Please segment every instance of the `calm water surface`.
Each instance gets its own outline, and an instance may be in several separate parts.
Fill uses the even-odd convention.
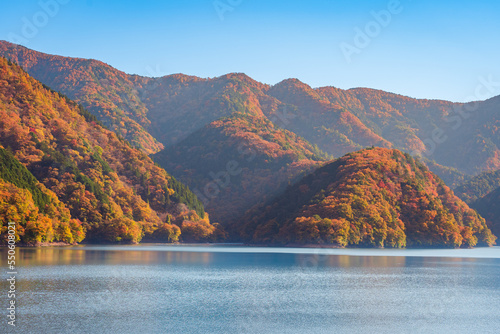
[[[265,333],[500,333],[500,247],[465,250],[394,250],[258,248],[252,247],[140,245],[136,246],[98,246],[52,247],[34,249],[18,248],[18,267],[17,326],[14,330],[6,326],[6,316],[1,316],[0,333]],[[7,285],[4,278],[0,284],[2,309],[7,307]],[[6,276],[6,249],[0,249],[2,277]]]

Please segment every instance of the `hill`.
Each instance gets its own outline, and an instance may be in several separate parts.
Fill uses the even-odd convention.
[[[458,198],[452,192],[445,184],[424,165],[410,156],[394,149],[372,148],[348,154],[320,168],[289,188],[283,195],[268,203],[249,212],[245,220],[241,237],[248,242],[270,244],[316,244],[342,246],[391,247],[468,247],[479,245],[490,245],[494,243],[495,238],[486,226],[485,220]]]
[[[286,186],[320,165],[324,158],[320,152],[307,142],[291,132],[277,128],[265,117],[248,113],[237,113],[229,117],[211,123],[179,143],[157,154],[152,158],[181,180],[189,184],[211,213],[212,220],[223,223],[231,222],[257,203],[270,198],[284,190]]]
[[[266,93],[281,102],[276,108],[265,108],[264,112],[270,119],[275,118],[278,122],[280,113],[288,116],[282,126],[289,130],[294,132],[315,144],[322,150],[333,156],[338,157],[350,152],[369,146],[392,147],[392,144],[374,132],[361,122],[359,118],[344,108],[338,107],[319,95],[317,91],[296,79],[287,79],[269,88]]]
[[[273,86],[262,84],[241,73],[234,73],[211,79],[205,79],[178,74],[157,78],[150,78],[126,74],[100,61],[49,55],[35,51],[0,40],[0,54],[18,63],[30,74],[48,86],[67,95],[86,108],[108,127],[148,154],[156,153],[164,147],[174,145],[196,131],[216,120],[241,111],[241,95],[253,95],[254,100],[249,102],[277,126],[287,129],[301,136],[335,158],[367,146],[394,147],[413,154],[419,154],[438,165],[433,170],[440,174],[450,168],[467,175],[475,175],[481,172],[500,169],[500,140],[498,135],[500,96],[486,101],[466,104],[435,100],[416,99],[378,90],[363,88],[344,90],[333,87],[312,88],[296,79],[287,79]]]
[[[496,235],[500,235],[500,187],[474,202],[470,205],[479,212],[486,220],[493,233]]]
[[[53,192],[49,190],[34,177],[25,166],[20,163],[11,153],[0,146],[0,244],[6,242],[7,231],[9,222],[15,223],[16,235],[16,242],[31,245],[47,242],[77,243],[83,240],[84,232],[81,222],[71,218],[69,211]]]
[[[3,162],[22,170],[13,162],[13,158],[22,164],[37,181],[50,191],[49,195],[41,195],[33,179],[26,175],[17,181],[13,175],[2,174],[7,187],[15,187],[28,190],[35,205],[44,213],[41,203],[47,203],[46,197],[55,195],[64,204],[75,224],[81,224],[86,232],[85,240],[91,242],[138,242],[143,238],[153,240],[176,241],[180,234],[179,226],[195,223],[213,232],[215,228],[209,224],[202,204],[190,190],[152,162],[146,154],[132,147],[124,140],[101,125],[93,115],[66,97],[49,89],[31,77],[20,67],[0,57],[0,145],[12,152],[12,156]],[[69,218],[47,213],[47,218],[58,218],[51,223],[54,230],[60,222],[66,222]]]
[[[0,40],[0,54],[17,62],[29,73],[50,87],[67,95],[83,105],[102,123],[148,155],[159,154],[154,157],[177,178],[203,195],[203,189],[210,181],[209,172],[217,173],[225,169],[208,169],[204,164],[194,165],[196,158],[188,155],[202,148],[204,157],[227,156],[234,146],[233,136],[219,137],[218,145],[207,145],[202,134],[213,130],[213,125],[241,114],[251,115],[255,121],[239,124],[239,133],[267,133],[270,121],[282,140],[275,141],[271,138],[263,138],[270,144],[257,147],[258,153],[267,156],[266,148],[278,144],[282,151],[299,149],[292,154],[296,157],[308,156],[299,147],[311,146],[320,155],[335,158],[366,147],[375,146],[398,149],[421,157],[424,162],[452,188],[480,172],[500,169],[499,115],[500,97],[477,103],[463,104],[444,101],[416,99],[377,90],[362,88],[344,90],[332,87],[312,88],[296,79],[287,79],[273,86],[260,83],[241,73],[233,73],[214,78],[201,78],[179,74],[150,78],[123,73],[99,61],[48,55]],[[245,208],[270,196],[263,191],[271,188],[256,186],[249,192],[241,191],[251,184],[261,184],[263,179],[257,172],[246,173],[246,178],[233,178],[232,185],[237,191],[227,199],[242,205],[226,204],[224,195],[206,198],[207,210],[216,220],[238,219]],[[292,166],[282,176],[279,168],[263,178],[280,180],[272,183],[273,195],[280,192],[289,180],[295,180],[302,171],[309,171],[308,167],[298,169]],[[308,144],[297,145],[290,139],[295,135]],[[256,169],[268,170],[266,159],[261,159],[263,165],[254,165]],[[302,164],[302,158],[293,160],[292,165]],[[230,160],[238,160],[240,154],[236,153]],[[181,152],[187,154],[185,159],[180,158]],[[243,192],[244,198],[236,199]]]
[[[461,185],[454,189],[456,195],[469,204],[473,203],[487,195],[499,187],[500,187],[500,170],[492,171],[484,172],[480,174],[461,184]]]

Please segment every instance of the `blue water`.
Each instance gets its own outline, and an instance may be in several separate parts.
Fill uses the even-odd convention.
[[[17,325],[15,329],[7,327],[5,315],[0,326],[0,333],[264,333],[500,333],[500,247],[465,250],[380,250],[358,249],[312,249],[194,246],[141,245],[137,246],[93,246],[29,248],[18,249],[17,302]],[[6,273],[6,249],[0,251],[2,272]],[[6,309],[7,297],[1,292],[2,309]],[[7,292],[7,285],[3,279],[0,288]]]

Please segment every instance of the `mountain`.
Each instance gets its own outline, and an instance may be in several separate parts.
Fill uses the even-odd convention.
[[[155,155],[153,159],[189,184],[211,213],[212,220],[224,223],[234,220],[238,213],[242,214],[252,206],[277,194],[289,184],[297,180],[300,176],[310,172],[321,164],[323,157],[312,145],[291,132],[277,128],[265,117],[249,113],[237,113],[229,117],[211,123],[179,143]]]
[[[253,96],[254,101],[248,101],[276,125],[294,132],[334,157],[369,146],[391,147],[418,154],[444,168],[452,168],[471,176],[483,171],[500,169],[500,146],[498,133],[500,97],[481,102],[465,104],[435,100],[415,99],[374,89],[360,88],[345,90],[332,87],[312,88],[296,79],[287,79],[274,86],[262,84],[241,73],[234,73],[211,79],[205,79],[178,74],[157,78],[149,78],[123,73],[100,61],[49,55],[0,40],[0,54],[16,62],[34,77],[50,87],[65,94],[84,106],[108,127],[148,154],[156,153],[164,147],[172,146],[196,131],[216,120],[241,110],[241,96]]]
[[[108,127],[148,154],[157,152],[163,149],[163,145],[156,140],[148,133],[147,128],[151,122],[147,117],[147,109],[140,99],[134,82],[135,76],[131,76],[119,71],[104,63],[96,60],[66,57],[51,55],[34,51],[24,47],[0,40],[0,55],[20,65],[33,77],[53,89],[66,95],[86,108]]]
[[[368,146],[392,147],[392,144],[374,132],[363,124],[360,119],[344,108],[340,108],[319,95],[317,91],[296,79],[289,79],[279,83],[268,90],[267,94],[278,99],[281,103],[280,108],[269,108],[264,111],[271,120],[274,116],[277,121],[282,121],[277,116],[280,112],[288,117],[284,119],[283,124],[285,128],[296,133],[312,143],[316,144],[322,150],[336,157],[342,156],[346,153],[358,150]]]
[[[484,172],[476,176],[465,182],[456,188],[454,190],[457,196],[459,197],[467,203],[470,204],[487,195],[499,187],[500,187],[500,170],[492,171]]]
[[[5,170],[12,168],[19,172],[9,174],[2,169],[2,200],[18,202],[24,197],[31,208],[19,211],[19,222],[25,231],[37,221],[36,214],[37,209],[44,226],[33,230],[34,235],[23,235],[20,228],[19,236],[22,242],[51,240],[51,233],[59,228],[69,229],[71,235],[66,240],[80,241],[80,224],[88,242],[139,242],[142,238],[152,240],[177,241],[184,225],[188,229],[187,237],[192,239],[195,231],[208,235],[214,233],[215,227],[210,225],[202,204],[190,190],[152,162],[146,154],[132,147],[126,141],[107,129],[90,113],[68,98],[48,88],[27,74],[23,69],[4,58],[0,58],[0,142]],[[58,231],[52,240],[65,240]],[[2,211],[6,220],[12,212]],[[26,216],[26,210],[33,212],[34,216]]]
[[[25,70],[43,83],[80,103],[107,127],[147,154],[152,156],[182,182],[197,190],[211,216],[218,221],[224,222],[240,217],[245,210],[263,199],[278,193],[304,172],[309,172],[319,163],[371,146],[399,149],[418,156],[451,187],[455,187],[481,172],[500,169],[500,145],[498,137],[500,97],[477,103],[463,104],[444,101],[415,99],[377,90],[362,88],[344,90],[332,87],[312,88],[296,79],[288,79],[272,86],[260,83],[240,72],[207,79],[179,74],[150,78],[123,73],[99,61],[48,55],[0,40],[0,54],[18,62]],[[266,143],[256,147],[256,154],[266,157],[275,154],[267,151],[271,147],[279,147],[279,151],[297,150],[273,166],[291,165],[283,169],[268,166],[269,159],[254,160],[262,164],[248,167],[244,177],[231,178],[231,187],[223,187],[216,196],[206,196],[204,187],[213,188],[211,173],[216,175],[226,169],[220,165],[240,158],[234,144],[242,138],[227,134],[231,130],[251,136],[274,132],[273,137],[261,137]],[[235,152],[232,158],[209,167],[211,157],[228,157],[227,152]],[[207,163],[193,164],[198,159],[194,154],[205,156]],[[234,122],[243,114],[253,119],[247,122]],[[203,142],[217,136],[217,142]],[[266,170],[261,176],[256,170]]]
[[[483,171],[499,169],[500,165],[500,137],[497,130],[500,125],[500,97],[493,98],[486,101],[463,104],[444,101],[415,99],[377,90],[363,88],[344,90],[331,87],[318,88],[318,94],[333,103],[350,111],[375,132],[393,144],[394,147],[416,155],[421,155],[425,158],[433,160],[440,165],[453,168],[465,174],[474,175]]]
[[[241,112],[248,109],[258,109],[260,105],[260,99],[267,98],[261,91],[267,86],[259,83],[243,74],[234,73],[211,79],[205,79],[177,74],[159,78],[143,78],[144,82],[138,90],[149,110],[148,116],[153,121],[149,131],[167,147],[174,145],[214,121],[229,116],[235,112]],[[257,114],[262,112],[256,110]]]
[[[500,186],[493,191],[489,193],[485,196],[473,202],[471,206],[479,212],[486,220],[493,233],[500,236]]]
[[[348,154],[318,169],[287,189],[283,195],[249,212],[244,220],[243,229],[233,226],[233,231],[241,229],[241,237],[248,242],[270,244],[307,244],[345,246],[386,247],[470,247],[478,245],[492,245],[496,239],[486,225],[485,220],[458,198],[452,192],[444,183],[423,164],[406,153],[394,149],[372,148]]]
[[[229,116],[233,112],[239,110],[239,95],[254,92],[258,103],[262,103],[267,114],[279,121],[279,111],[288,105],[275,99],[273,95],[282,97],[287,85],[287,80],[273,87],[259,83],[243,74],[230,74],[213,79],[205,79],[179,74],[158,78],[147,78],[123,73],[100,61],[50,55],[34,51],[21,46],[5,42],[0,42],[0,54],[19,64],[35,78],[55,90],[62,92],[86,108],[108,127],[148,154],[154,153],[185,138],[190,134],[217,119]],[[310,129],[297,134],[307,137],[317,137],[319,147],[330,148],[329,153],[341,155],[345,152],[380,143],[386,146],[391,145],[368,129],[354,116],[347,111],[322,105],[308,95],[318,95],[309,88],[304,94],[306,101],[298,104],[304,109],[303,117],[299,117],[290,123],[295,124],[317,108],[321,109],[321,115],[326,115],[328,119],[314,119],[308,127],[326,125],[325,129]],[[287,97],[293,96],[293,91],[289,91]],[[357,136],[354,140],[349,134]],[[338,141],[347,143],[334,144]]]

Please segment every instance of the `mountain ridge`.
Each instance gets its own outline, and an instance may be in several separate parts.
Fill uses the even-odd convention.
[[[71,97],[78,94],[80,102],[105,125],[148,155],[195,151],[200,147],[212,150],[209,156],[220,156],[222,151],[231,146],[234,137],[225,137],[229,141],[212,146],[194,140],[199,133],[215,122],[222,121],[235,115],[250,115],[254,120],[266,119],[274,125],[273,133],[279,134],[276,140],[268,137],[261,153],[267,155],[266,149],[278,144],[284,149],[296,146],[289,136],[283,135],[288,131],[308,142],[314,151],[326,153],[324,161],[371,146],[394,148],[422,156],[432,170],[454,187],[479,172],[500,169],[500,141],[496,130],[500,125],[498,112],[500,97],[476,103],[476,112],[466,120],[460,115],[461,108],[471,108],[470,104],[453,103],[441,100],[415,99],[406,96],[368,88],[339,89],[332,86],[313,88],[297,79],[286,79],[275,85],[262,84],[243,73],[230,73],[214,78],[202,78],[180,74],[175,74],[154,78],[126,74],[104,63],[92,62],[91,70],[71,58],[56,56],[59,62],[70,64],[60,68],[54,65],[40,66],[39,75],[48,79],[43,83]],[[198,183],[194,180],[209,179],[207,167],[199,164],[194,170],[178,158],[175,167],[168,163],[178,178],[194,188]],[[23,56],[32,62],[40,58],[40,53],[0,41],[0,54]],[[265,124],[260,121],[239,128],[242,133],[264,133],[269,130],[267,125],[260,129],[255,124]],[[258,201],[264,194],[256,192],[250,202]],[[66,82],[80,83],[78,91]],[[293,179],[298,175],[290,174],[286,178]],[[191,141],[191,147],[186,146],[186,140]],[[258,176],[254,174],[255,182],[260,182]],[[224,207],[222,200],[216,207]],[[295,155],[302,157],[299,149]],[[235,211],[235,217],[243,212]]]

